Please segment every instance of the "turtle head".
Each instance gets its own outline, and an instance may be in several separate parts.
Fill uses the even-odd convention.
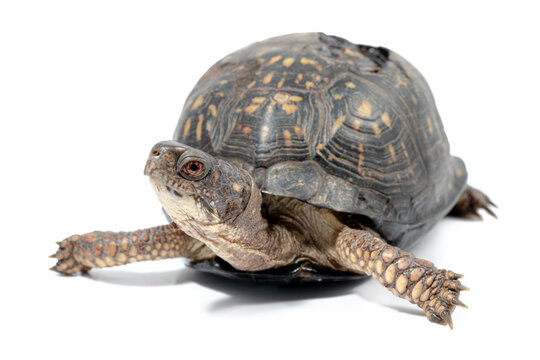
[[[224,259],[237,269],[254,271],[276,266],[275,254],[271,251],[275,245],[269,236],[267,220],[263,218],[261,210],[262,202],[262,195],[252,176],[245,170],[229,162],[183,144],[171,140],[155,144],[150,154],[145,169],[145,174],[150,177],[151,183],[167,213],[184,233],[203,242],[217,255]]]
[[[253,180],[246,171],[224,160],[219,159],[199,150],[174,141],[166,141],[156,144],[151,151],[144,172],[150,177],[151,183],[168,215],[187,232],[194,236],[201,231],[203,226],[229,223],[235,220],[245,209],[250,200]]]

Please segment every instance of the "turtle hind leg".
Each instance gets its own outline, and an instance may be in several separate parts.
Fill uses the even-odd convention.
[[[428,319],[432,322],[453,327],[451,315],[456,306],[466,307],[459,299],[460,292],[469,289],[461,284],[460,279],[462,275],[446,270],[437,268],[429,261],[417,258],[413,254],[390,245],[374,232],[345,227],[339,234],[336,243],[336,248],[338,256],[337,261],[348,270],[367,274],[376,279],[396,296],[403,298],[423,309]]]
[[[467,187],[461,195],[453,208],[448,215],[460,217],[474,217],[482,220],[482,216],[477,212],[482,209],[495,218],[498,218],[492,209],[492,207],[497,207],[489,198],[489,197],[479,190],[467,185]]]

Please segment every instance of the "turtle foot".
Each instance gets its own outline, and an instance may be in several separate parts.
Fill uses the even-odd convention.
[[[55,266],[51,267],[50,270],[55,271],[61,274],[66,275],[73,275],[79,272],[84,272],[89,270],[89,268],[81,264],[75,259],[73,249],[74,251],[74,241],[78,241],[78,237],[79,236],[75,235],[62,241],[56,243],[59,245],[57,252],[49,256],[50,257],[58,260]]]
[[[451,316],[456,306],[467,308],[465,304],[459,300],[460,291],[465,291],[470,289],[464,286],[463,286],[459,280],[463,276],[446,270],[437,270],[438,272],[433,279],[433,281],[426,291],[430,291],[431,293],[421,306],[426,314],[427,318],[432,322],[443,325],[448,325],[452,330],[453,324]],[[432,278],[433,274],[427,278]]]
[[[495,218],[498,218],[492,209],[497,207],[489,198],[489,197],[479,190],[469,186],[467,188],[461,196],[455,206],[452,210],[450,214],[455,216],[466,217],[471,216],[481,220],[483,219],[479,212],[482,209]]]
[[[459,280],[463,275],[435,267],[433,263],[424,259],[416,258],[413,254],[388,244],[375,234],[364,230],[345,228],[339,235],[337,241],[337,247],[342,263],[351,270],[357,269],[375,278],[396,296],[403,298],[423,309],[428,319],[432,322],[453,327],[451,315],[456,306],[467,307],[459,299],[460,291],[470,290],[461,284]]]

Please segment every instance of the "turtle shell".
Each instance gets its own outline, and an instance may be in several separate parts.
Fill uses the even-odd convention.
[[[385,48],[356,45],[341,38],[320,33],[303,33],[276,37],[250,45],[227,56],[212,66],[196,85],[188,97],[174,135],[175,140],[235,163],[250,172],[263,192],[295,198],[343,213],[356,214],[369,218],[374,227],[391,243],[407,248],[449,211],[465,187],[467,174],[463,162],[449,153],[449,145],[429,87],[420,73],[402,57]]]
[[[216,257],[196,262],[192,261],[188,263],[188,266],[196,270],[225,277],[230,279],[246,281],[252,281],[260,283],[279,284],[300,284],[324,282],[335,282],[356,281],[366,279],[367,275],[349,272],[338,271],[319,266],[306,261],[291,264],[283,267],[253,272],[237,270],[224,260],[216,256]]]

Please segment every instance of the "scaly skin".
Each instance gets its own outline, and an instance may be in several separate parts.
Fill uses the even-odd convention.
[[[173,223],[171,224],[130,232],[93,232],[82,235],[74,235],[58,243],[59,249],[50,257],[58,259],[57,264],[50,269],[65,275],[72,275],[79,272],[85,272],[92,268],[101,268],[148,260],[156,260],[183,256],[195,259],[202,259],[214,256],[203,243],[188,236]]]
[[[372,232],[353,229],[346,227],[339,235],[336,243],[339,259],[343,265],[354,271],[360,271],[372,276],[395,295],[416,304],[423,309],[429,320],[436,323],[453,327],[451,315],[456,305],[466,307],[459,299],[460,290],[469,290],[457,280],[463,276],[447,270],[438,269],[430,262],[422,259],[416,258],[410,253],[388,244],[382,239]]]

